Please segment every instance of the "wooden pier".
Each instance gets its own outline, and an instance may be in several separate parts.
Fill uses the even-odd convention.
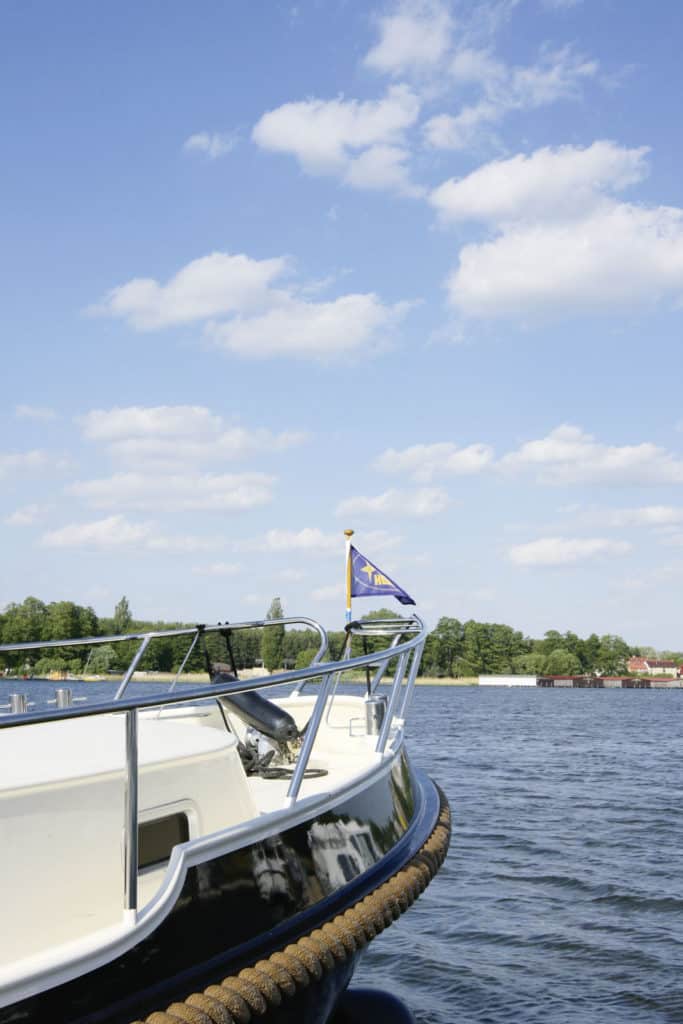
[[[683,689],[683,678],[664,677],[601,676],[539,676],[536,685],[540,687],[559,688],[583,688],[650,689]]]

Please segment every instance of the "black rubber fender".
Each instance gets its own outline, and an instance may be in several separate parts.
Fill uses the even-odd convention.
[[[219,698],[221,705],[228,714],[235,714],[246,724],[278,742],[292,742],[298,738],[299,732],[294,718],[287,712],[272,702],[266,699],[256,692],[250,692],[229,696],[224,696]],[[223,682],[218,676],[213,682]]]

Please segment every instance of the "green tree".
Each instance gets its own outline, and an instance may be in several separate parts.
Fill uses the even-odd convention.
[[[558,647],[549,654],[546,659],[544,672],[550,675],[577,675],[581,673],[582,669],[581,663],[577,655],[563,647]]]
[[[533,651],[516,656],[513,660],[513,666],[515,673],[530,675],[541,675],[545,672],[546,660],[546,656],[540,651]]]
[[[113,631],[115,635],[125,634],[129,631],[132,623],[132,616],[127,598],[124,595],[117,604],[115,608],[113,620]]]
[[[601,672],[609,674],[616,673],[623,673],[626,669],[626,664],[630,654],[630,649],[620,636],[612,635],[605,635],[600,638],[600,647],[596,666]]]
[[[597,634],[593,633],[583,642],[583,656],[582,660],[585,672],[591,673],[595,671],[598,665],[601,644],[600,639]]]
[[[102,644],[94,647],[88,663],[88,672],[95,674],[104,674],[108,672],[113,664],[115,656],[115,651],[113,646],[109,644]]]
[[[47,639],[47,626],[48,616],[46,604],[34,597],[28,597],[20,604],[10,604],[5,611],[2,638],[4,643],[23,643]],[[37,651],[9,653],[4,659],[9,666],[14,667],[24,666],[28,668],[35,662],[40,655]]]
[[[80,637],[80,609],[75,603],[68,601],[51,602],[47,608],[46,639],[58,640],[63,639]]]
[[[435,630],[431,633],[426,646],[426,657],[425,662],[429,670],[438,676],[454,677],[456,673],[455,666],[457,660],[461,658],[463,651],[463,625],[457,618],[441,617],[438,622]]]
[[[264,626],[261,644],[261,654],[264,666],[269,672],[282,666],[285,632],[284,625]],[[284,614],[280,598],[276,597],[272,601],[266,617],[267,620],[278,620],[283,618]]]

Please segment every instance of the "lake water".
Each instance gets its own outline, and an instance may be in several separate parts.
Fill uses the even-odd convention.
[[[427,770],[447,792],[454,818],[452,846],[441,872],[411,910],[370,945],[354,982],[392,989],[410,1005],[420,1024],[614,1024],[683,1022],[683,823],[680,739],[683,691],[510,689],[418,687],[409,717],[408,742],[413,762]],[[0,702],[8,691],[30,689],[38,697],[53,694],[56,684],[0,683]],[[88,694],[112,693],[113,687],[87,684]]]
[[[454,814],[452,845],[443,869],[412,909],[371,946],[356,980],[370,985],[377,979],[408,1001],[420,1024],[617,1024],[683,1021],[683,826],[681,748],[682,691],[444,688],[420,687],[416,692],[407,735],[413,761],[430,772],[446,791]]]

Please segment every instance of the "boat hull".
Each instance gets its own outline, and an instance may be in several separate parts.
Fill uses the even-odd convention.
[[[443,799],[427,776],[412,771],[402,750],[389,770],[361,792],[278,834],[190,868],[173,909],[153,933],[111,963],[21,1002],[0,1008],[0,1024],[58,1021],[70,1024],[128,1024],[171,1005],[179,1006],[194,991],[197,1014],[221,1000],[222,989],[207,995],[226,978],[243,976],[226,999],[256,1000],[251,1009],[261,1017],[264,1010],[249,970],[268,961],[278,991],[267,1004],[267,1021],[319,1023],[329,1019],[342,992],[346,989],[365,941],[379,928],[376,908],[374,926],[363,910],[357,923],[350,910],[371,900],[411,863],[432,864],[423,850],[443,814]],[[381,913],[384,924],[395,914],[397,899],[393,888]],[[327,928],[330,949],[321,949],[320,929],[336,920],[336,933]],[[300,950],[300,966],[289,961]],[[291,985],[281,973],[289,967]]]

